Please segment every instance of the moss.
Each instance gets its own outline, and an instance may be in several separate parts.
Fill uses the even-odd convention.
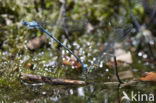
[[[90,81],[94,81],[97,83],[101,81],[109,81],[108,76],[113,75],[114,71],[110,67],[110,72],[106,74],[105,69],[109,67],[105,65],[103,68],[95,68],[91,61],[98,56],[99,52],[100,45],[107,41],[109,36],[114,28],[113,25],[117,26],[125,24],[131,22],[129,12],[124,13],[124,11],[128,11],[127,1],[122,0],[117,2],[116,0],[101,0],[97,1],[89,0],[67,0],[67,8],[66,17],[69,22],[69,32],[70,44],[65,35],[64,27],[61,25],[58,27],[56,27],[56,22],[60,13],[60,9],[62,4],[58,1],[44,0],[36,0],[36,5],[33,1],[27,0],[1,0],[0,3],[0,86],[1,90],[0,97],[0,103],[2,99],[5,102],[19,101],[24,102],[43,101],[47,100],[47,102],[51,100],[50,96],[56,95],[60,95],[52,98],[54,99],[62,97],[60,100],[64,101],[64,99],[68,100],[66,101],[79,100],[83,102],[87,102],[90,98],[95,102],[102,102],[99,100],[103,100],[103,96],[108,97],[109,102],[113,98],[114,101],[116,99],[116,95],[113,90],[109,91],[113,88],[103,88],[103,85],[96,88],[92,89],[92,85],[88,85],[91,87],[85,87],[87,92],[86,95],[89,96],[85,98],[81,97],[78,98],[76,94],[74,94],[69,96],[69,94],[72,90],[76,93],[77,91],[77,87],[67,86],[60,87],[58,86],[51,86],[47,85],[34,87],[28,85],[26,86],[22,84],[19,77],[21,72],[33,74],[53,77],[57,78],[78,79],[82,80],[86,79],[83,74],[82,70],[76,70],[69,66],[62,65],[62,54],[69,55],[69,53],[62,48],[56,43],[52,43],[50,37],[48,40],[48,44],[39,49],[35,51],[30,51],[26,46],[29,40],[38,36],[42,35],[42,32],[36,29],[29,30],[21,26],[21,21],[27,19],[25,20],[31,21],[35,20],[45,27],[49,32],[54,33],[55,37],[64,43],[68,47],[72,49],[72,51],[79,52],[78,56],[83,59],[84,63],[86,63],[90,69],[90,73],[87,80]],[[139,77],[143,72],[151,70],[150,66],[145,66],[143,62],[137,57],[135,53],[132,53],[133,59],[133,63],[131,67],[138,70],[138,72],[134,72],[135,77]],[[144,12],[143,7],[140,3],[133,2],[133,10],[139,22],[145,22],[140,19],[145,16]],[[87,32],[87,24],[88,22],[94,26],[93,32]],[[28,62],[33,65],[32,69],[26,66]],[[121,68],[118,70],[123,71],[129,69],[130,67]],[[48,65],[52,62],[56,62],[57,65]],[[93,90],[92,93],[88,93],[90,89],[95,90],[95,95]],[[112,97],[107,96],[107,92],[113,95]],[[10,20],[13,22],[8,25],[7,22]],[[46,3],[43,7],[41,1]],[[47,95],[41,94],[46,91]],[[154,91],[155,86],[152,86]],[[95,84],[95,88],[96,86],[99,84]],[[93,99],[91,98],[93,95]]]

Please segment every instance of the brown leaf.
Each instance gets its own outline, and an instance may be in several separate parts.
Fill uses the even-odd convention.
[[[124,62],[127,63],[131,64],[133,62],[132,57],[130,52],[127,52],[123,49],[116,49],[115,53],[116,57],[116,59]]]
[[[145,73],[143,76],[143,77],[140,78],[141,81],[145,81],[156,82],[156,72],[147,72],[149,73]]]
[[[74,66],[76,68],[80,68],[81,66],[82,65],[78,62],[77,61],[75,57],[71,57],[65,56],[63,59],[62,63],[65,65],[72,66]],[[68,58],[68,59],[67,60],[67,58]]]
[[[32,69],[33,68],[33,64],[29,63],[27,63],[26,66],[27,68]]]

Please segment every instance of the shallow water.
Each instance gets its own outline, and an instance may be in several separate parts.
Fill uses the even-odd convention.
[[[116,4],[116,0],[112,2],[108,0],[93,2],[90,9],[85,9],[89,7],[89,3],[74,1],[69,3],[70,5],[74,2],[75,4],[71,11],[69,10],[67,14],[71,16],[75,20],[67,19],[69,23],[69,38],[65,36],[64,26],[60,25],[57,27],[56,23],[55,23],[58,17],[60,4],[57,2],[47,2],[47,5],[51,5],[47,9],[36,12],[32,2],[25,3],[24,1],[20,3],[16,0],[13,1],[7,0],[5,2],[0,1],[3,5],[3,7],[8,9],[4,12],[9,15],[7,19],[13,19],[13,23],[10,25],[1,22],[0,27],[0,103],[7,103],[12,102],[49,103],[53,102],[58,103],[91,103],[138,103],[138,101],[133,101],[121,100],[125,92],[131,98],[132,93],[137,94],[136,99],[139,100],[144,99],[143,103],[155,103],[148,100],[150,94],[156,96],[156,88],[155,83],[147,82],[136,82],[135,84],[125,87],[121,87],[113,84],[109,85],[103,83],[118,81],[113,79],[114,77],[114,68],[106,64],[110,62],[110,55],[99,55],[104,44],[107,43],[108,47],[106,45],[106,51],[112,51],[114,45],[120,42],[123,50],[131,51],[133,62],[132,64],[125,64],[128,66],[122,66],[118,65],[119,72],[130,70],[133,75],[131,78],[122,79],[122,81],[127,82],[133,79],[141,77],[142,74],[146,72],[155,71],[155,64],[149,61],[143,61],[148,57],[150,57],[149,50],[146,45],[133,52],[131,49],[136,49],[138,45],[132,45],[127,42],[131,40],[135,43],[137,39],[135,40],[134,32],[127,35],[121,35],[121,33],[125,32],[129,26],[134,30],[136,26],[132,26],[132,21],[128,13],[127,2],[123,1]],[[73,66],[67,66],[62,64],[62,61],[65,55],[71,57],[70,53],[56,43],[47,36],[47,41],[42,47],[34,51],[30,51],[27,46],[27,44],[30,40],[43,34],[47,35],[37,29],[29,29],[21,25],[22,19],[31,20],[36,20],[42,23],[43,21],[43,26],[59,40],[76,54],[77,53],[80,58],[87,66],[89,73],[85,74],[81,68],[76,68]],[[25,73],[37,75],[76,80],[81,80],[89,82],[91,84],[83,85],[54,85],[38,83],[40,84],[30,84],[20,79],[20,73]],[[143,20],[139,19],[145,16],[141,2],[138,0],[133,2],[134,6],[134,12],[140,22],[144,22]],[[87,24],[89,22],[93,23],[94,31],[88,30]],[[156,46],[154,43],[151,47],[154,52],[156,51]],[[91,21],[86,21],[86,16],[83,14],[87,14]],[[142,94],[147,94],[147,98],[141,98]],[[116,11],[111,7],[118,8],[118,14]],[[154,33],[154,26],[149,29]],[[50,11],[52,8],[55,13]],[[80,5],[82,8],[78,8]],[[118,4],[118,6],[113,6]],[[129,36],[133,38],[128,38]]]

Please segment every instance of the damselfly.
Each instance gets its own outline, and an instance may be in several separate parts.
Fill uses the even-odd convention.
[[[73,55],[74,55],[78,62],[80,62],[82,66],[85,71],[87,70],[87,66],[80,60],[78,56],[77,56],[68,48],[64,45],[58,40],[50,33],[41,26],[38,22],[34,21],[30,22],[24,21],[23,22],[22,24],[27,26],[29,28],[38,28],[44,32],[49,36],[63,47]]]

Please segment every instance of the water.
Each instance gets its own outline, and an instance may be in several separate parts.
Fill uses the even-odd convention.
[[[127,82],[135,78],[139,78],[145,72],[155,71],[155,67],[154,63],[148,60],[149,55],[145,52],[149,50],[145,47],[140,49],[142,51],[135,52],[135,46],[131,46],[131,44],[125,40],[133,41],[132,45],[135,45],[134,35],[132,33],[128,34],[127,31],[135,28],[131,24],[130,16],[126,11],[128,6],[126,1],[117,2],[108,0],[102,1],[96,1],[88,3],[89,1],[82,2],[76,1],[77,2],[71,11],[68,11],[67,15],[71,16],[74,20],[70,22],[71,19],[67,19],[67,23],[69,27],[70,41],[66,37],[64,34],[63,27],[59,27],[54,34],[58,40],[60,40],[63,44],[69,48],[75,53],[77,53],[81,60],[88,66],[89,72],[86,77],[82,69],[78,69],[74,67],[68,66],[62,64],[63,57],[66,55],[70,57],[70,53],[63,48],[59,47],[55,42],[51,43],[49,39],[48,39],[46,44],[41,48],[35,51],[30,51],[26,46],[28,42],[35,37],[44,34],[37,29],[29,30],[19,25],[23,19],[30,20],[44,21],[47,25],[43,26],[51,33],[55,31],[53,27],[54,25],[48,25],[56,21],[59,13],[59,4],[57,1],[47,2],[47,9],[41,10],[38,13],[34,11],[34,7],[33,2],[26,2],[29,4],[26,4],[21,1],[14,0],[15,4],[9,3],[11,0],[6,0],[6,2],[1,1],[4,8],[7,8],[8,19],[13,19],[13,24],[11,25],[0,24],[0,102],[3,103],[17,102],[21,103],[26,102],[35,103],[33,102],[46,103],[50,102],[59,103],[133,103],[125,100],[121,101],[123,96],[124,91],[130,98],[132,91],[138,96],[142,94],[154,94],[156,97],[156,88],[155,83],[141,82],[137,82],[131,86],[123,87],[113,84],[103,84],[106,82],[118,82],[114,78],[114,67],[107,65],[110,61],[111,55],[101,56],[96,65],[95,62],[100,52],[100,46],[105,43],[108,44],[108,49],[106,46],[106,50],[114,49],[113,47],[118,41],[126,45],[126,50],[130,51],[133,59],[133,63],[126,66],[122,66],[118,65],[119,72],[127,71],[131,71],[134,77],[123,79],[121,81]],[[62,78],[76,80],[81,80],[89,82],[91,84],[83,85],[51,85],[44,83],[37,83],[20,80],[20,72],[25,73],[51,77],[56,78]],[[137,19],[143,17],[141,2],[136,2],[137,7],[134,10],[137,15]],[[87,32],[86,24],[89,22],[94,26],[94,31]],[[154,40],[151,46],[153,51],[156,51]],[[86,17],[92,17],[87,21],[86,23]],[[132,36],[134,38],[127,39],[128,36]],[[141,18],[139,22],[145,22]],[[126,31],[126,35],[120,35],[124,33]],[[148,101],[144,103],[154,103]],[[152,31],[155,29],[151,28],[149,29]],[[73,5],[72,2],[68,4]],[[89,9],[88,9],[90,5],[92,7]],[[124,49],[125,45],[121,48]]]

